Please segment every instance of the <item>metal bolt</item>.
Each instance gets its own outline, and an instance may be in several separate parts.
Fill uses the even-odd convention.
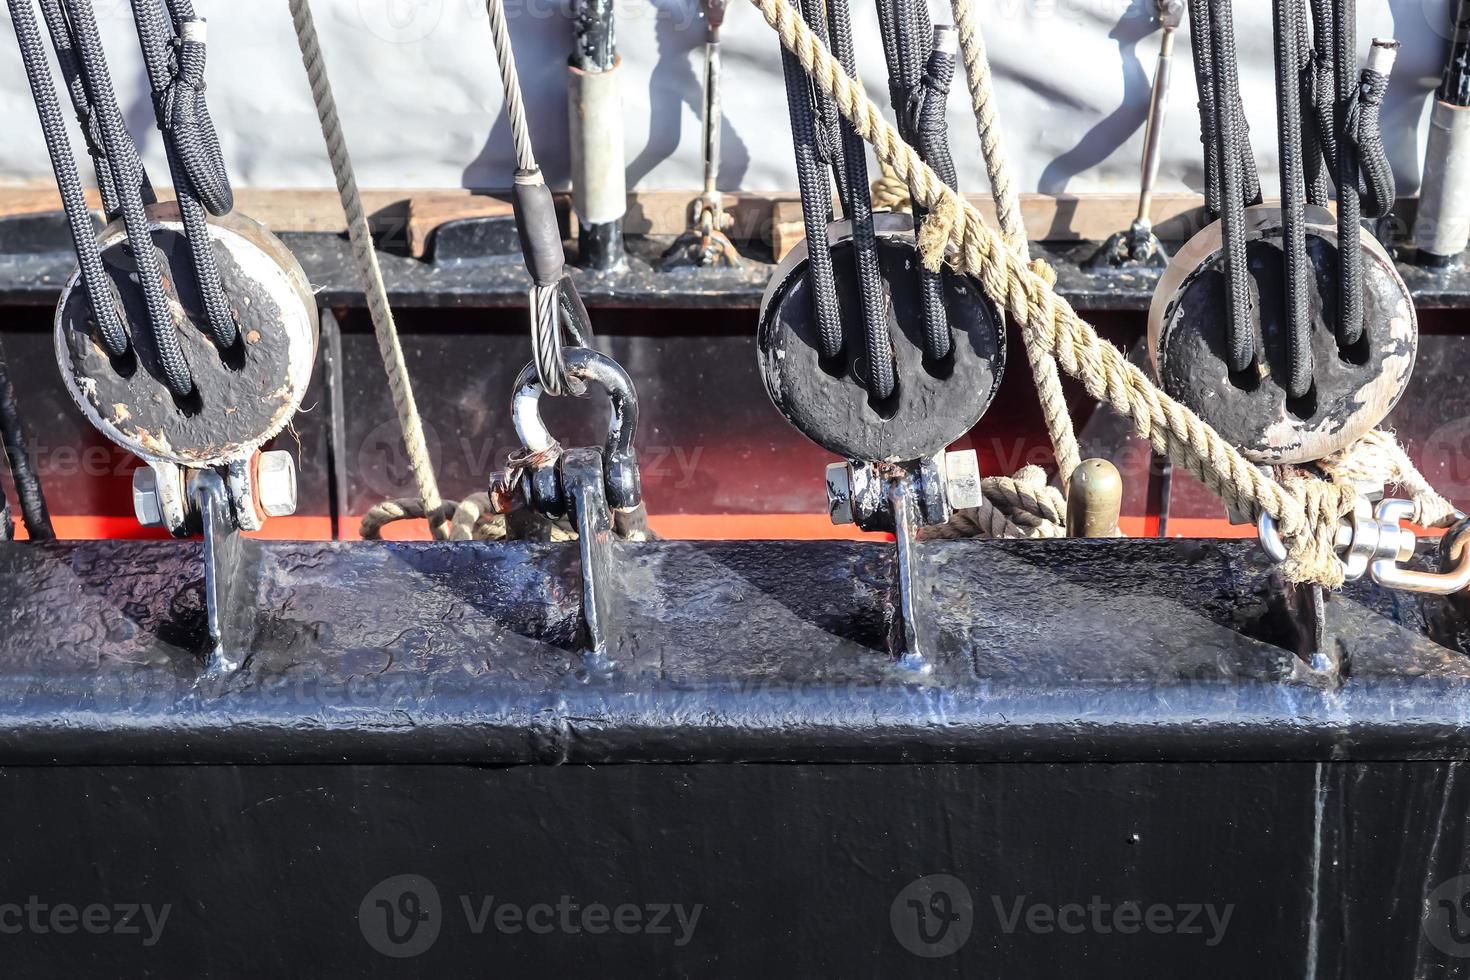
[[[830,463],[826,470],[827,494],[831,521],[835,525],[844,525],[853,523],[852,488],[849,467],[846,462]]]
[[[157,477],[151,466],[145,464],[135,469],[132,475],[133,503],[135,516],[141,526],[148,528],[164,527],[164,516],[157,483]]]
[[[262,512],[269,517],[284,517],[296,513],[298,501],[297,477],[293,459],[287,451],[261,452],[257,466],[256,492],[257,502]]]
[[[945,484],[949,507],[953,510],[977,508],[982,505],[981,476],[977,453],[973,450],[947,452],[945,459]]]

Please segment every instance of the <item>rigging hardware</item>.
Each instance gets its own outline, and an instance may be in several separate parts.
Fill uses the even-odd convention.
[[[1384,248],[1341,215],[1362,201],[1370,215],[1386,213],[1395,196],[1376,117],[1396,49],[1396,42],[1376,40],[1363,71],[1338,57],[1346,36],[1353,34],[1351,2],[1314,0],[1310,40],[1305,0],[1273,0],[1282,205],[1264,208],[1241,109],[1230,0],[1191,0],[1196,73],[1200,81],[1209,209],[1219,217],[1179,250],[1158,286],[1150,312],[1148,350],[1164,390],[1191,408],[1254,461],[1275,464],[1308,462],[1344,449],[1377,425],[1405,390],[1417,350],[1417,320],[1410,295]],[[1337,174],[1341,188],[1337,218],[1325,210],[1327,169]],[[1336,114],[1330,127],[1323,88],[1329,75],[1337,86]],[[1355,84],[1344,96],[1342,80],[1350,75]]]
[[[1338,528],[1335,543],[1346,581],[1357,581],[1367,575],[1383,588],[1437,595],[1452,595],[1470,588],[1470,520],[1462,513],[1455,514],[1455,523],[1442,539],[1440,571],[1429,572],[1406,568],[1403,564],[1415,556],[1418,543],[1417,534],[1403,523],[1414,518],[1416,507],[1412,501],[1396,498],[1382,499],[1375,505],[1366,497],[1359,497],[1351,515],[1343,518]],[[1287,560],[1287,550],[1272,519],[1264,513],[1258,521],[1258,537],[1263,550],[1271,560],[1279,563]]]
[[[1431,112],[1429,137],[1424,159],[1424,170],[1413,234],[1420,264],[1436,268],[1444,268],[1464,251],[1470,236],[1470,0],[1458,0],[1455,9],[1449,55]]]
[[[587,348],[570,348],[566,353],[567,373],[581,382],[595,382],[608,394],[611,410],[607,439],[601,448],[564,449],[546,428],[539,412],[543,388],[531,363],[519,375],[512,403],[512,421],[525,450],[513,458],[511,471],[493,479],[489,496],[502,513],[522,504],[549,520],[569,519],[577,531],[582,569],[582,614],[586,664],[593,672],[607,672],[614,667],[614,656],[625,644],[611,571],[615,558],[613,537],[647,533],[647,518],[634,442],[638,423],[638,398],[631,378],[612,358]]]
[[[1171,85],[1174,41],[1185,14],[1185,0],[1155,0],[1155,14],[1163,31],[1150,96],[1141,168],[1140,192],[1136,216],[1128,230],[1113,233],[1086,265],[1093,270],[1138,265],[1161,268],[1167,265],[1168,256],[1152,227],[1152,201],[1161,161],[1161,144]]]
[[[131,8],[176,192],[176,201],[158,204],[118,105],[92,3],[73,0],[40,0],[44,20],[94,164],[110,224],[95,235],[31,0],[9,0],[9,7],[78,258],[78,267],[63,288],[55,319],[55,351],[65,387],[83,413],[108,439],[146,461],[135,475],[134,509],[141,522],[181,536],[204,532],[210,671],[237,670],[245,648],[221,600],[238,585],[239,531],[259,529],[267,517],[295,511],[294,464],[288,454],[259,451],[289,423],[300,405],[315,362],[315,305],[307,279],[289,250],[261,225],[233,212],[233,196],[204,96],[207,27],[187,0],[130,0]]]
[[[623,225],[626,208],[626,185],[620,62],[615,43],[616,5],[613,0],[573,0],[574,47],[568,67],[568,100],[573,202],[579,221],[580,261],[587,268],[601,272],[620,268],[626,263]]]
[[[591,342],[592,332],[589,317],[571,278],[566,274],[561,231],[553,199],[537,163],[506,18],[503,0],[487,0],[487,13],[517,160],[512,199],[524,262],[533,282],[528,297],[532,328],[533,361],[544,390],[553,395],[580,394],[580,382],[567,374],[564,355],[564,338],[583,348]],[[610,20],[605,44],[611,45]]]
[[[828,503],[833,523],[893,531],[897,538],[894,626],[889,645],[901,668],[920,675],[932,671],[938,645],[921,608],[931,591],[921,580],[919,527],[947,523],[954,508],[981,506],[979,467],[974,452],[945,452],[977,423],[996,395],[1006,356],[1002,316],[976,283],[949,270],[931,271],[920,261],[910,216],[872,211],[865,146],[851,122],[838,118],[833,101],[812,88],[799,61],[783,46],[782,54],[806,236],[777,267],[763,296],[758,333],[759,363],[768,394],[782,415],[812,441],[847,461],[827,468]],[[903,138],[954,187],[956,182],[947,142],[944,108],[953,74],[957,39],[952,26],[931,26],[925,5],[911,0],[879,0],[891,93]],[[803,0],[801,14],[816,38],[830,42],[833,56],[849,79],[858,78],[847,0]],[[832,221],[831,181],[834,176],[844,219]]]
[[[720,33],[727,10],[727,0],[702,0],[701,5],[706,23],[705,64],[701,124],[702,130],[703,186],[702,195],[690,205],[690,228],[662,255],[661,266],[665,271],[702,267],[740,267],[743,261],[726,233],[732,218],[725,211],[718,183],[720,165],[722,112]]]

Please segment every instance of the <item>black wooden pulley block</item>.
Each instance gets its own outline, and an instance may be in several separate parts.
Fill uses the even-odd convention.
[[[1263,464],[1298,464],[1320,459],[1353,444],[1381,421],[1403,394],[1411,375],[1417,352],[1417,319],[1410,294],[1384,249],[1369,233],[1362,234],[1364,335],[1357,343],[1340,349],[1335,331],[1338,301],[1338,252],[1335,219],[1323,208],[1307,208],[1307,253],[1314,272],[1307,289],[1314,382],[1305,395],[1293,399],[1286,390],[1290,352],[1287,313],[1287,289],[1280,208],[1261,206],[1246,211],[1251,320],[1255,333],[1255,362],[1244,372],[1230,371],[1227,284],[1219,221],[1205,228],[1176,254],[1155,293],[1149,320],[1149,351],[1159,382],[1167,393],[1190,408],[1251,460]]]
[[[920,259],[907,216],[877,214],[877,247],[897,382],[893,396],[875,402],[864,383],[867,367],[857,277],[848,222],[835,222],[828,232],[845,341],[841,356],[830,361],[821,357],[820,334],[808,275],[807,242],[799,243],[775,270],[762,301],[757,352],[767,392],[781,414],[812,441],[843,458],[872,461],[904,462],[931,456],[965,436],[981,418],[996,395],[1004,370],[1006,349],[1003,317],[973,279],[944,270],[944,299],[953,341],[950,356],[931,364],[924,353],[920,282]]]
[[[55,321],[56,353],[66,387],[89,420],[111,440],[141,457],[195,467],[219,464],[246,456],[284,429],[300,405],[314,368],[317,338],[315,303],[307,278],[287,248],[260,224],[238,213],[210,219],[209,230],[226,301],[240,331],[235,347],[222,351],[211,338],[187,243],[174,204],[150,207],[151,235],[170,305],[175,332],[196,387],[189,398],[176,398],[164,383],[131,248],[120,222],[106,228],[99,239],[113,302],[129,334],[130,350],[115,361],[103,348],[87,297],[76,274],[65,285]]]

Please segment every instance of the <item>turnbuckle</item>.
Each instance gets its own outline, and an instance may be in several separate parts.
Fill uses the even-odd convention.
[[[1446,596],[1465,590],[1470,584],[1470,519],[1462,512],[1455,512],[1456,523],[1446,532],[1441,542],[1441,572],[1429,572],[1406,568],[1402,564],[1411,559],[1417,550],[1418,536],[1403,523],[1413,517],[1417,506],[1412,501],[1399,498],[1387,498],[1374,505],[1365,497],[1359,497],[1351,514],[1341,519],[1334,544],[1343,566],[1345,581],[1356,581],[1368,575],[1379,585],[1388,589]],[[1281,563],[1287,559],[1287,549],[1272,516],[1262,513],[1257,522],[1259,542],[1272,562]]]

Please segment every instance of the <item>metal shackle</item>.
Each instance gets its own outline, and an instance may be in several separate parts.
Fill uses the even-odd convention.
[[[641,504],[641,480],[634,448],[638,417],[638,399],[631,377],[615,360],[590,348],[568,347],[564,352],[567,375],[578,380],[595,382],[605,390],[610,400],[611,413],[604,451],[605,482],[609,506],[615,509],[631,509]],[[512,417],[515,430],[526,451],[531,454],[550,452],[559,444],[546,427],[540,413],[540,399],[543,391],[534,362],[524,368],[517,379],[512,405]]]

